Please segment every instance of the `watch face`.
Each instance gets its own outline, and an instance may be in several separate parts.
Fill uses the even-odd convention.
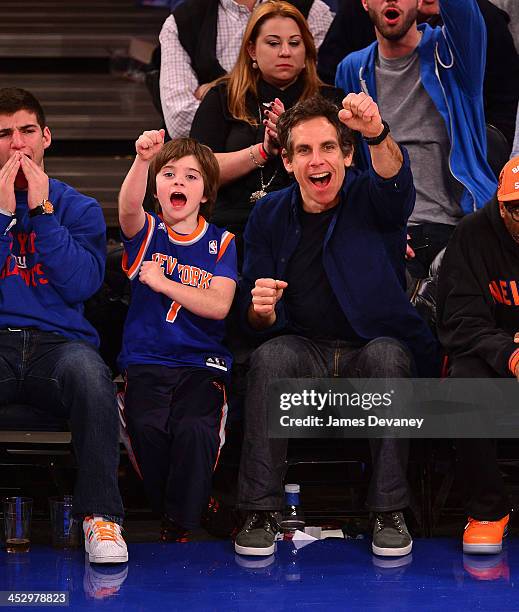
[[[52,214],[54,209],[53,208],[53,204],[48,200],[46,200],[42,203],[44,215],[45,214]]]

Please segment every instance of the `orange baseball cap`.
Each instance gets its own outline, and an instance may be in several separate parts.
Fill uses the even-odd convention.
[[[500,174],[499,178],[497,194],[497,199],[502,202],[506,202],[510,201],[519,200],[519,156],[517,156],[508,161],[503,168]]]

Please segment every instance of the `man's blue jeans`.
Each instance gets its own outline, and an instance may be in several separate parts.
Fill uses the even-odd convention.
[[[16,330],[0,330],[0,405],[15,403],[27,404],[53,415],[70,420],[72,439],[79,467],[75,489],[73,512],[75,516],[98,514],[121,523],[124,512],[117,482],[117,474],[119,459],[119,426],[114,386],[108,368],[94,347],[85,342],[70,340],[58,334],[31,329]]]
[[[414,364],[411,354],[402,344],[391,338],[378,338],[361,347],[345,341],[319,341],[293,335],[285,335],[267,341],[254,352],[251,358],[245,406],[245,429],[238,484],[238,507],[247,510],[281,510],[283,503],[283,481],[286,469],[287,439],[268,439],[266,396],[269,381],[282,378],[407,378],[413,376]],[[407,439],[370,439],[373,467],[366,505],[372,511],[380,512],[404,509],[409,503],[408,485],[406,476],[409,444]]]

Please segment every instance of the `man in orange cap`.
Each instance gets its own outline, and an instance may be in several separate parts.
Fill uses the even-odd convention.
[[[500,176],[497,194],[485,207],[463,219],[455,231],[447,248],[441,267],[438,290],[438,331],[440,340],[448,354],[450,366],[449,376],[456,378],[492,378],[519,377],[519,157],[514,157],[504,167]],[[463,549],[465,553],[493,554],[502,551],[502,539],[508,525],[510,505],[497,464],[495,439],[463,439],[457,441],[458,460],[467,489],[466,508],[469,517],[463,539]]]

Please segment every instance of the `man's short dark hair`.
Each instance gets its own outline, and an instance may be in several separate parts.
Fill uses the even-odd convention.
[[[286,152],[288,159],[292,158],[293,154],[291,138],[291,131],[299,123],[316,118],[322,117],[328,120],[336,130],[339,144],[344,155],[349,155],[353,149],[354,143],[354,135],[353,131],[340,121],[338,117],[339,108],[331,101],[319,95],[317,95],[299,102],[280,116],[277,125],[278,139],[282,149]]]
[[[45,128],[46,124],[45,114],[41,105],[34,95],[25,89],[10,87],[10,88],[0,88],[0,115],[12,115],[21,110],[25,110],[35,114],[39,125],[42,130]]]

